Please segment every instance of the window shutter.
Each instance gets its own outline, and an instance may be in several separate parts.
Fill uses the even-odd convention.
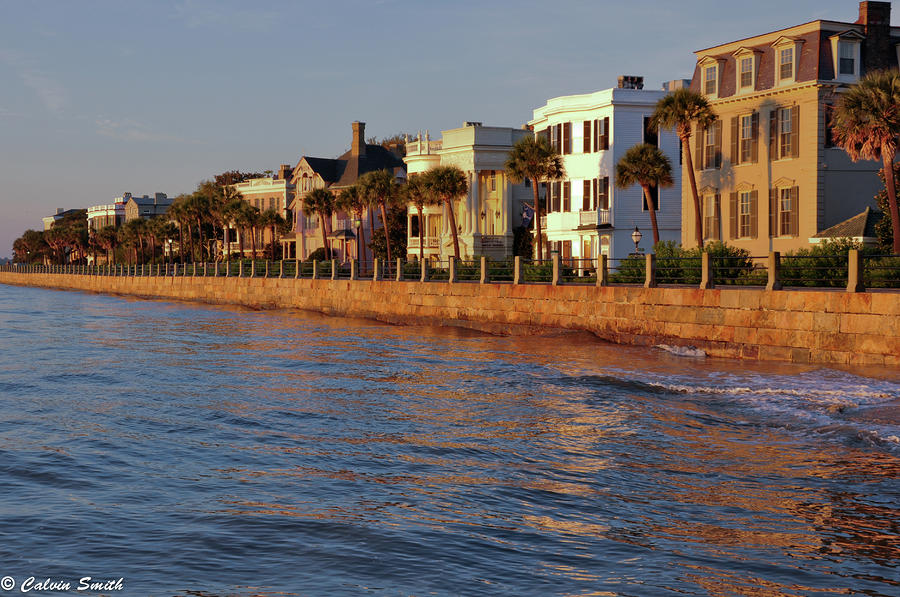
[[[562,137],[562,124],[556,124],[556,142],[555,147],[557,151],[561,153],[563,152]]]
[[[713,229],[710,233],[709,238],[713,240],[721,240],[720,230],[721,222],[721,195],[717,193],[714,197],[714,218]]]
[[[699,126],[697,128],[697,133],[695,137],[695,155],[694,166],[696,170],[700,171],[705,169],[704,158],[703,160],[705,130]]]
[[[601,208],[609,210],[610,206],[610,190],[609,177],[603,177],[601,182],[602,202]]]
[[[595,119],[593,122],[593,151],[595,152],[599,151],[599,132],[600,134],[599,125],[599,121]]]
[[[609,117],[605,117],[603,120],[603,135],[601,139],[601,150],[608,150],[609,148],[610,137],[609,122]]]
[[[583,182],[583,211],[589,211],[591,203],[591,180],[585,179]]]
[[[722,157],[723,125],[721,120],[716,120],[716,144],[715,167],[717,169],[721,168],[722,164]]]
[[[771,237],[778,236],[777,223],[778,222],[777,215],[777,188],[769,188],[769,236]]]
[[[563,203],[562,212],[571,212],[571,182],[567,181],[563,183]]]
[[[731,120],[731,164],[740,164],[740,155],[739,150],[740,142],[740,128],[739,117],[733,117]]]
[[[758,190],[752,190],[750,197],[750,236],[755,239],[758,238]]]
[[[754,163],[758,163],[759,127],[760,123],[759,114],[758,112],[754,112],[751,117],[751,132],[752,136],[751,145],[751,161]]]
[[[793,236],[799,236],[799,187],[795,186],[791,188],[791,227],[790,234]]]
[[[796,105],[791,108],[791,116],[792,120],[791,127],[791,143],[792,157],[799,157],[799,106]]]
[[[596,210],[598,206],[598,179],[594,178],[592,182],[593,189],[592,196],[592,210]]]
[[[583,153],[589,153],[591,149],[591,121],[583,121],[583,145],[582,149]]]
[[[778,160],[778,152],[777,154],[778,146],[777,140],[778,134],[778,111],[773,109],[770,113],[769,152],[769,160]]]
[[[730,224],[730,239],[734,239],[738,238],[738,220],[737,216],[738,210],[738,193],[732,192],[730,195],[729,216]]]
[[[567,122],[563,124],[563,154],[571,154],[572,152],[571,125],[573,124],[571,122]]]

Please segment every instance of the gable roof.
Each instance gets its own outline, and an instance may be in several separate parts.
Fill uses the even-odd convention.
[[[365,155],[353,155],[352,149],[347,151],[336,159],[320,158],[304,156],[299,162],[306,161],[310,168],[324,180],[328,187],[343,188],[352,185],[364,174],[368,172],[386,169],[396,172],[399,167],[405,171],[405,165],[401,158],[380,145],[366,144]]]
[[[875,226],[884,215],[878,211],[874,211],[867,207],[863,212],[816,234],[813,238],[863,238],[867,237],[872,238],[876,237]]]

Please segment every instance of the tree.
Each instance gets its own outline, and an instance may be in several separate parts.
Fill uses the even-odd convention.
[[[232,186],[225,186],[222,190],[222,202],[220,216],[220,220],[223,230],[223,243],[224,251],[230,260],[230,244],[231,240],[228,234],[231,224],[235,223],[237,217],[241,210],[244,203],[242,194]]]
[[[900,70],[870,72],[839,98],[834,115],[834,139],[850,156],[854,162],[862,159],[881,160],[893,236],[892,249],[893,254],[900,254],[900,211],[898,207],[894,166],[900,135]]]
[[[96,237],[99,244],[107,253],[107,264],[113,263],[113,259],[115,248],[119,245],[116,226],[109,225],[102,228],[96,232]]]
[[[366,202],[358,185],[352,185],[341,190],[336,202],[336,207],[352,215],[354,219],[355,223],[357,261],[363,261],[363,256],[362,250],[365,245],[362,223],[363,216],[367,206]]]
[[[179,230],[179,255],[181,262],[184,262],[185,237],[184,233],[185,225],[189,226],[191,221],[191,216],[187,202],[190,196],[182,194],[175,198],[173,203],[169,207],[166,214],[175,222]],[[191,241],[190,250],[191,255],[193,255],[193,242],[189,227],[189,236]]]
[[[465,173],[458,166],[437,166],[426,172],[426,186],[430,195],[446,204],[449,215],[449,223],[453,237],[455,259],[460,259],[460,251],[454,206],[454,202],[468,193],[468,185]]]
[[[539,182],[557,180],[565,176],[562,160],[557,150],[552,147],[546,139],[532,136],[527,136],[515,143],[509,152],[505,165],[506,174],[513,183],[520,183],[527,179],[532,181],[534,201],[534,216],[538,259],[543,258],[543,250],[541,224],[541,208],[539,196]]]
[[[39,260],[44,254],[48,246],[45,240],[43,232],[29,229],[25,231],[22,236],[15,240],[13,244],[14,257],[16,262],[29,263]]]
[[[263,178],[265,174],[257,172],[243,172],[236,170],[231,170],[214,176],[214,183],[220,187],[224,187],[257,178]]]
[[[388,236],[392,249],[398,255],[406,254],[407,229],[407,207],[398,203],[388,206],[386,210],[388,226]],[[387,259],[387,245],[385,235],[379,234],[374,236],[369,244],[374,257],[381,259]]]
[[[303,208],[306,213],[312,213],[317,214],[319,220],[323,243],[326,253],[326,259],[331,259],[331,253],[326,234],[325,217],[330,218],[334,211],[335,203],[334,195],[329,191],[325,189],[318,188],[310,191],[303,196]]]
[[[271,235],[271,257],[274,261],[276,257],[276,249],[278,237],[278,232],[286,226],[286,221],[282,215],[275,209],[268,209],[260,214],[260,226],[269,228]]]
[[[657,206],[650,196],[650,186],[670,187],[673,183],[671,163],[658,147],[644,143],[633,146],[625,153],[616,165],[616,186],[621,189],[625,189],[635,184],[639,184],[643,190],[643,194],[650,216],[654,246],[659,242],[659,234],[656,216]]]
[[[260,214],[259,209],[245,202],[242,201],[240,209],[236,215],[236,223],[241,231],[239,235],[240,243],[241,258],[243,258],[244,248],[244,243],[243,241],[244,235],[248,230],[251,240],[252,259],[256,259],[257,255],[256,231],[259,224]]]
[[[650,121],[649,126],[655,129],[675,130],[681,142],[681,151],[688,174],[693,202],[696,240],[698,247],[703,248],[702,213],[690,147],[692,124],[696,123],[699,132],[715,123],[716,117],[708,101],[704,95],[686,88],[682,88],[670,93],[659,100]]]
[[[388,229],[387,212],[387,207],[395,203],[399,197],[399,187],[391,170],[380,170],[366,173],[358,179],[357,183],[367,201],[371,205],[377,205],[380,211],[384,230],[387,258],[389,263],[391,260],[391,246]]]
[[[419,257],[420,261],[424,261],[424,207],[437,204],[441,201],[432,193],[428,183],[428,173],[424,174],[416,174],[410,175],[404,188],[405,195],[407,202],[412,204],[416,207],[418,215],[419,247]]]

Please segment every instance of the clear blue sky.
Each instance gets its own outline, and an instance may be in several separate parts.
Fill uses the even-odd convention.
[[[365,120],[369,137],[430,128],[433,135],[471,119],[494,125],[519,126],[550,97],[611,87],[619,74],[643,75],[652,89],[663,81],[692,75],[694,50],[820,18],[854,22],[859,10],[855,0],[756,0],[752,5],[701,0],[628,2],[599,0],[480,0],[430,1],[396,0],[247,2],[202,0],[166,1],[0,1],[0,257],[11,255],[12,241],[28,228],[41,229],[41,218],[59,207],[74,208],[104,203],[123,193],[190,192],[201,180],[228,169],[255,170],[276,169],[279,163],[295,164],[302,155],[335,157],[349,147],[350,121]]]

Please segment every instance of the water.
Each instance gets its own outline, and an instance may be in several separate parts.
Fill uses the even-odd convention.
[[[652,349],[612,346],[583,335],[530,338],[497,338],[459,330],[407,328],[293,312],[264,312],[0,286],[0,572],[19,584],[31,576],[77,586],[79,578],[123,579],[124,589],[102,594],[157,595],[900,595],[900,372],[852,371],[679,357]]]

